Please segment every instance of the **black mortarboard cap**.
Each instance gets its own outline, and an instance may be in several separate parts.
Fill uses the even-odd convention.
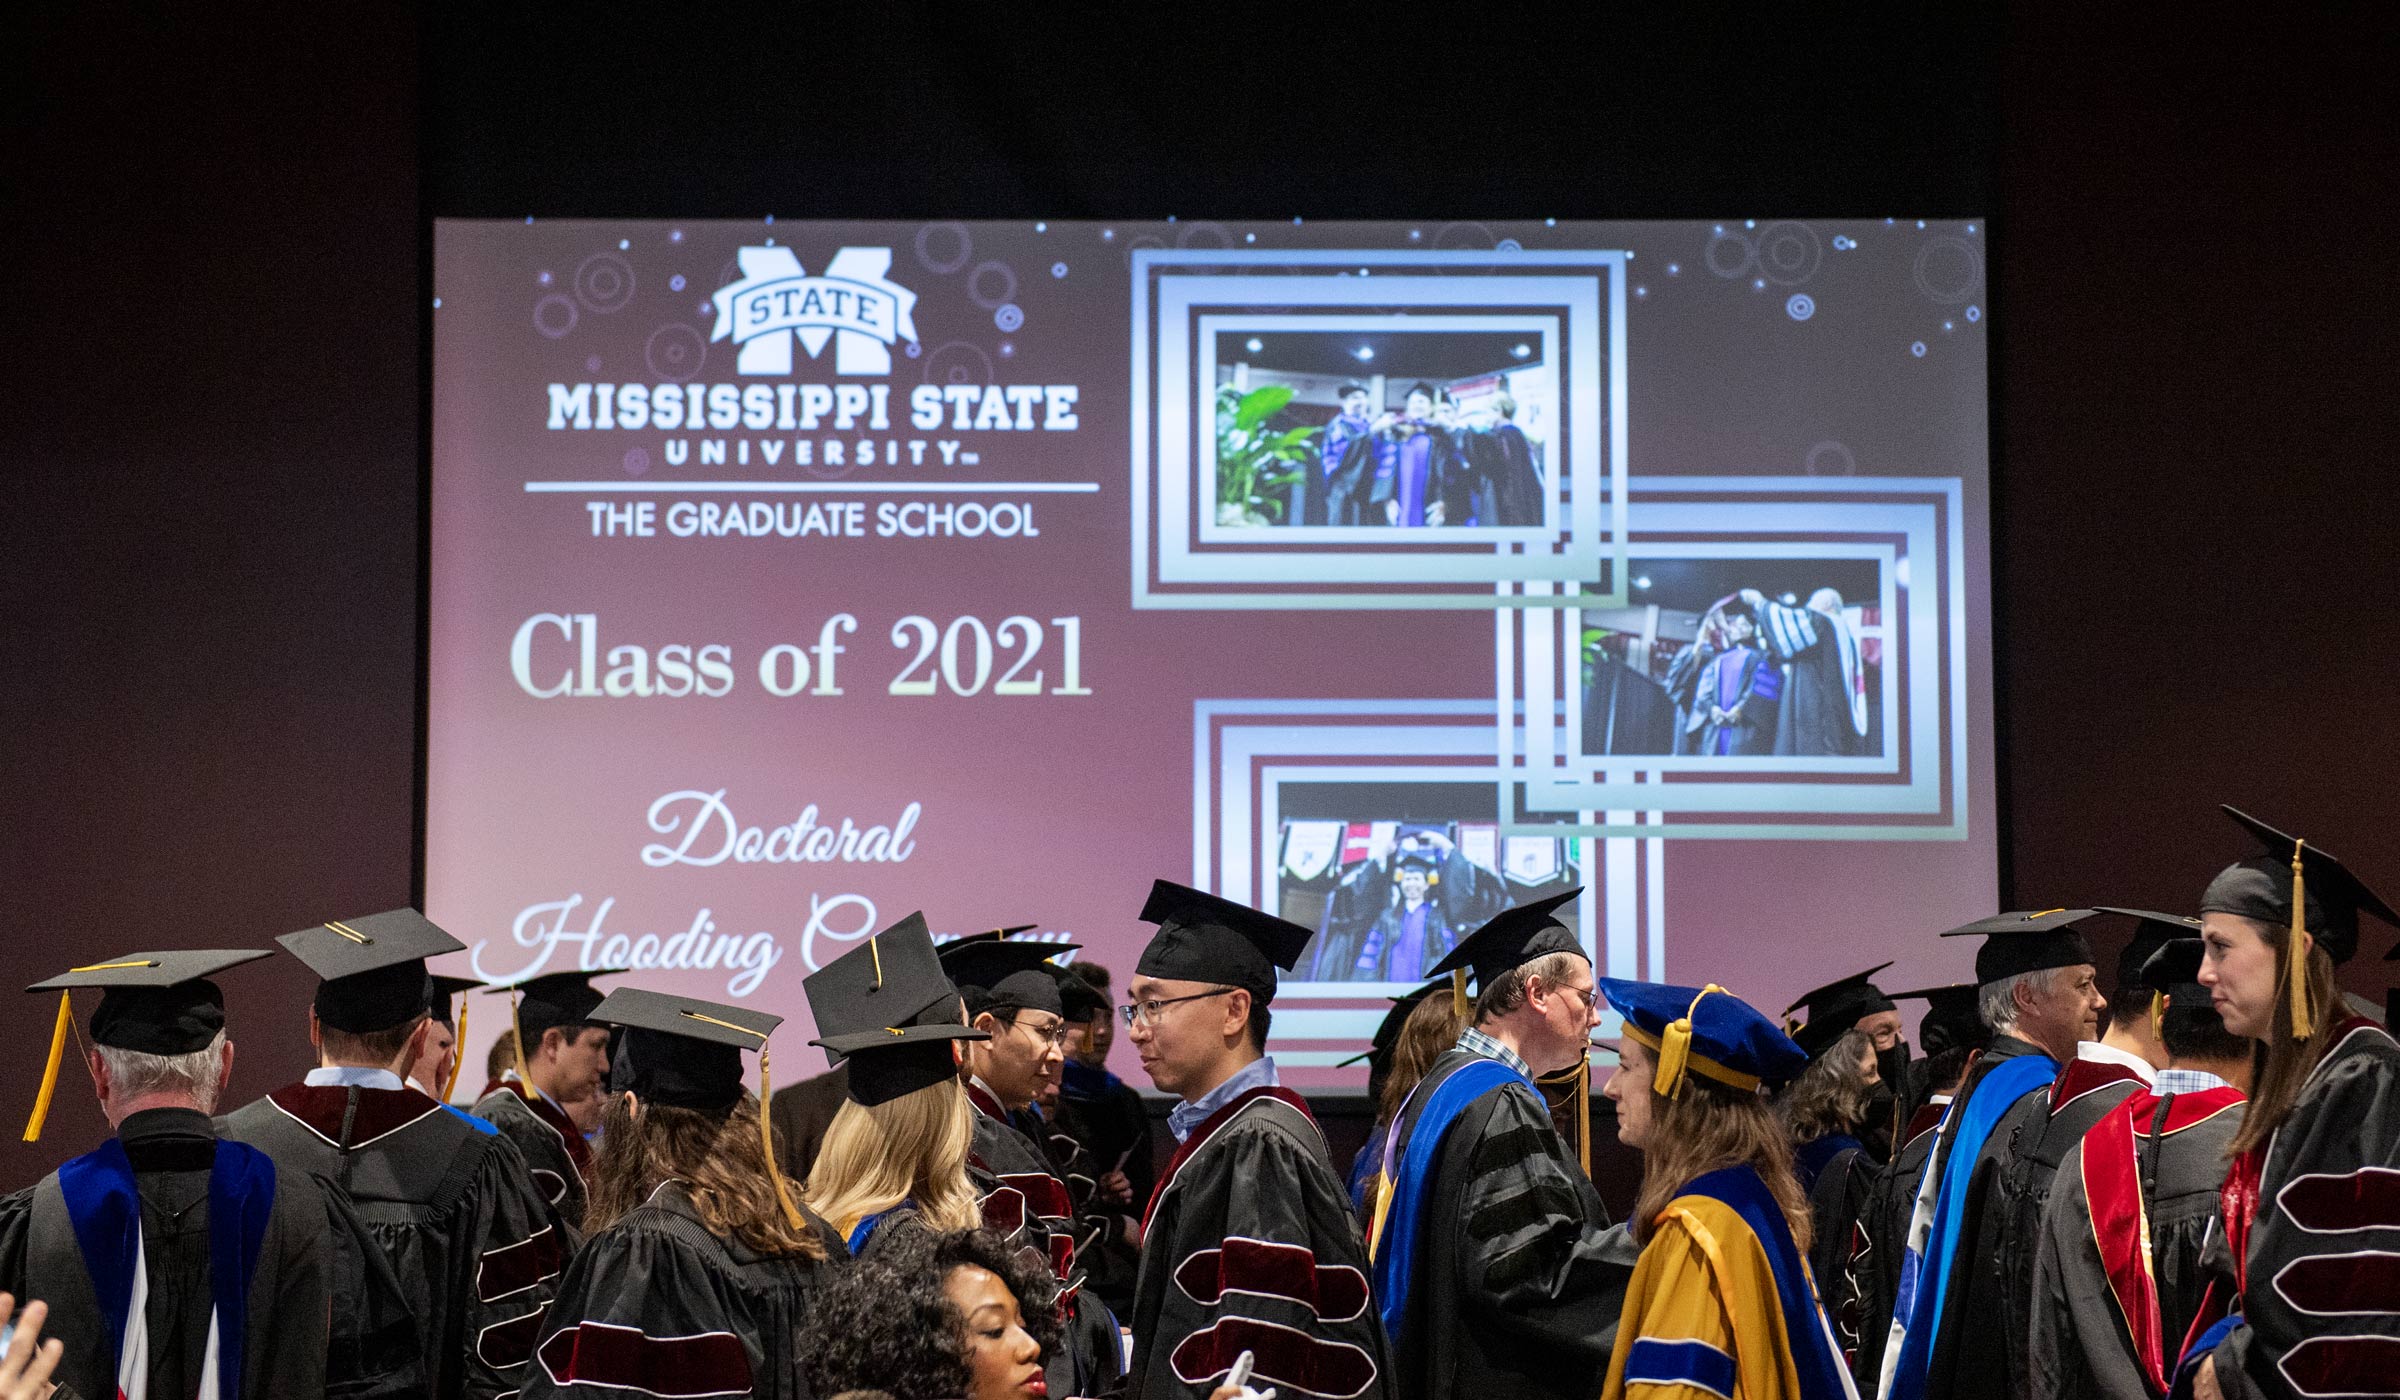
[[[1785,1022],[1791,1037],[1812,1060],[1828,1050],[1863,1017],[1897,1009],[1893,1001],[1872,982],[1874,975],[1894,964],[1888,961],[1805,993],[1785,1009]],[[1794,1024],[1791,1013],[1805,1006],[1808,1014],[1804,1023]]]
[[[2138,984],[2164,996],[2168,1006],[2204,1007],[2213,1005],[2210,991],[2198,981],[2205,950],[2202,940],[2195,936],[2186,935],[2167,939],[2151,952],[2137,974]]]
[[[922,914],[913,914],[866,940],[804,980],[803,989],[817,1023],[819,1037],[811,1042],[848,1063],[847,1089],[851,1099],[869,1107],[958,1075],[955,1041],[989,1039],[960,1022],[960,993],[945,973]]]
[[[266,950],[186,950],[129,954],[77,968],[28,987],[28,992],[62,992],[42,1081],[22,1140],[37,1142],[54,1094],[65,1047],[73,1022],[72,990],[90,987],[102,988],[102,997],[91,1017],[90,1032],[96,1044],[155,1055],[183,1055],[206,1048],[224,1027],[222,991],[209,979],[213,974],[270,955]]]
[[[1152,978],[1210,983],[1247,989],[1259,1003],[1271,1001],[1276,987],[1276,969],[1292,970],[1313,933],[1307,928],[1220,897],[1164,880],[1156,880],[1138,918],[1159,926],[1136,963],[1136,974]]]
[[[1070,972],[1059,980],[1063,1018],[1071,1023],[1082,1024],[1112,1012],[1110,1000],[1095,985]]]
[[[1977,954],[1975,970],[1979,984],[1988,984],[2026,973],[2093,963],[2094,954],[2076,926],[2095,914],[2092,909],[2052,909],[2033,912],[2012,912],[1990,917],[1944,932],[1941,937],[1979,936],[1985,940]]]
[[[96,1044],[153,1055],[183,1055],[206,1048],[225,1026],[223,993],[210,978],[233,967],[272,955],[270,950],[187,950],[133,953],[74,970],[27,987],[30,993],[98,987],[103,993],[88,1022],[92,1040]]]
[[[1017,941],[997,936],[979,936],[939,945],[936,952],[943,970],[964,997],[970,1014],[1017,1009],[1043,1010],[1064,1017],[1063,971],[1049,961],[1054,955],[1076,951],[1082,945]]]
[[[2201,925],[2199,918],[2126,907],[2094,906],[2095,914],[2119,916],[2136,920],[2136,928],[2118,957],[2114,990],[2120,992],[2130,988],[2159,989],[2143,977],[2143,969],[2153,954],[2173,939],[2198,937]]]
[[[334,920],[282,936],[276,941],[322,979],[314,1001],[319,1022],[336,1030],[355,1034],[376,1032],[401,1025],[430,1008],[432,985],[423,962],[430,957],[463,950],[465,946],[414,909],[404,908],[344,921]]]
[[[606,994],[590,986],[591,978],[619,975],[631,969],[606,968],[587,971],[573,970],[543,974],[511,984],[485,988],[488,995],[514,995],[517,1031],[524,1037],[528,1056],[538,1046],[545,1032],[553,1028],[569,1028],[596,1023],[595,1010],[604,1003]]]
[[[1443,960],[1429,971],[1436,977],[1461,968],[1471,969],[1477,996],[1512,969],[1547,955],[1560,952],[1585,953],[1576,935],[1558,920],[1554,911],[1582,894],[1581,886],[1503,911],[1458,942]]]
[[[2268,854],[2228,865],[2209,885],[2201,902],[2201,911],[2231,914],[2285,927],[2291,922],[2294,885],[2292,866],[2296,847],[2303,867],[2303,926],[2337,964],[2354,955],[2358,940],[2357,914],[2364,912],[2390,925],[2400,926],[2400,916],[2330,853],[2286,834],[2228,805],[2221,810],[2265,844]],[[2385,957],[2400,957],[2400,944]]]
[[[479,980],[440,974],[430,974],[433,985],[430,1008],[433,1019],[447,1026],[454,1025],[453,998],[485,986]]]
[[[1417,1006],[1429,995],[1437,991],[1447,991],[1451,986],[1451,978],[1443,976],[1404,994],[1389,998],[1392,1007],[1374,1032],[1368,1049],[1336,1063],[1337,1068],[1365,1061],[1378,1067],[1389,1058],[1395,1048],[1401,1031]]]
[[[1951,985],[1899,991],[1890,994],[1894,1000],[1924,999],[1929,1005],[1919,1023],[1918,1040],[1921,1049],[1929,1056],[1953,1047],[1977,1048],[1988,1043],[1992,1034],[1980,1017],[1977,983],[1962,983]]]
[[[783,1018],[769,1013],[635,988],[620,988],[608,994],[586,1015],[588,1021],[621,1029],[611,1057],[611,1087],[656,1103],[722,1115],[730,1111],[743,1095],[743,1050],[761,1050]]]

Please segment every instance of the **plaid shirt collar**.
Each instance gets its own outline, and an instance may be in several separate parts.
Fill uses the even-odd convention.
[[[1487,1058],[1496,1059],[1508,1065],[1530,1080],[1535,1077],[1529,1064],[1506,1045],[1470,1026],[1463,1030],[1454,1048]]]

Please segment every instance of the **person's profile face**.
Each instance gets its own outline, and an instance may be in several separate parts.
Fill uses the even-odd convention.
[[[1749,641],[1755,634],[1756,626],[1752,618],[1741,614],[1728,614],[1724,620],[1725,634],[1729,642],[1742,643]]]
[[[2210,991],[2212,1004],[2228,1032],[2261,1041],[2271,1036],[2277,984],[2275,950],[2267,939],[2265,926],[2258,921],[2230,913],[2212,912],[2203,915],[2204,954],[2198,980]]]
[[[577,1102],[596,1097],[604,1087],[610,1068],[609,1054],[610,1032],[607,1027],[585,1027],[572,1033],[561,1048],[559,1058],[559,1097],[562,1102]]]
[[[970,1383],[966,1400],[1045,1400],[1047,1393],[1038,1344],[1024,1325],[1018,1301],[998,1275],[973,1264],[954,1267],[943,1283],[943,1292],[963,1320],[965,1350]]]
[[[1604,1086],[1603,1094],[1616,1104],[1619,1140],[1626,1146],[1638,1150],[1646,1150],[1652,1131],[1652,1086],[1655,1062],[1645,1046],[1628,1036],[1619,1043],[1620,1064]]]
[[[1868,1035],[1876,1052],[1889,1051],[1898,1044],[1903,1032],[1903,1017],[1895,1010],[1873,1013],[1858,1020],[1854,1028]]]
[[[987,1079],[995,1093],[1012,1109],[1037,1101],[1045,1086],[1057,1080],[1063,1059],[1061,1035],[1065,1027],[1061,1016],[1035,1007],[1017,1009],[1013,1022],[1002,1024],[997,1016],[987,1029],[993,1034],[988,1044]]]

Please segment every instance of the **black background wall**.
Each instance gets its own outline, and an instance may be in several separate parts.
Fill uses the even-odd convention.
[[[2400,20],[2389,8],[2340,19],[1964,10],[1636,21],[1606,12],[1219,9],[1174,30],[1133,28],[1134,7],[1058,3],[1033,11],[889,4],[760,10],[455,7],[431,25],[389,7],[53,7],[0,46],[7,374],[0,442],[7,712],[0,754],[0,986],[141,945],[235,944],[412,896],[415,777],[423,214],[1443,216],[1976,213],[1992,218],[2003,809],[2011,896],[2040,905],[2102,899],[2179,909],[2239,842],[2212,809],[2228,798],[2283,817],[2400,887],[2400,833],[2385,818],[2400,711],[2387,623],[2400,574],[2391,506],[2394,125],[2381,98]],[[301,1067],[303,976],[283,959],[231,974],[245,1098]],[[31,1101],[51,1010],[30,997],[0,1023],[0,1114]],[[69,1082],[45,1144],[0,1153],[0,1186],[18,1185],[101,1131],[86,1089]],[[2363,963],[2353,985],[2380,989],[2386,966]]]

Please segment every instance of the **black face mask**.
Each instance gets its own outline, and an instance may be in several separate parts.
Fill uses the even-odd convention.
[[[1889,1049],[1876,1052],[1875,1058],[1886,1093],[1897,1093],[1905,1081],[1906,1072],[1910,1061],[1910,1048],[1905,1038],[1899,1040]]]

